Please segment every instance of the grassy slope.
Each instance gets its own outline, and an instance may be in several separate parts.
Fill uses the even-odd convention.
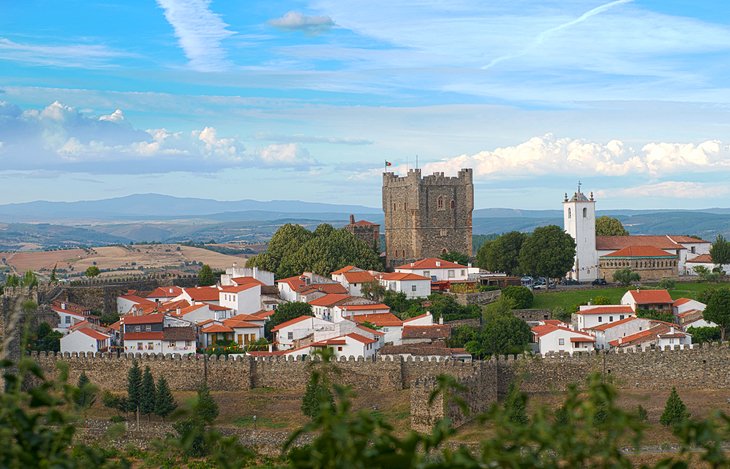
[[[608,297],[612,304],[619,304],[622,297],[628,289],[624,287],[611,287],[609,288],[600,288],[581,290],[570,290],[550,292],[544,292],[536,293],[533,308],[551,310],[555,308],[560,307],[570,312],[575,311],[580,304],[585,304],[597,296],[603,296]],[[705,283],[680,283],[678,282],[675,289],[669,290],[672,298],[677,299],[683,297],[696,298],[699,293],[709,288],[717,287],[717,284]],[[643,287],[645,289],[654,288],[656,287]]]

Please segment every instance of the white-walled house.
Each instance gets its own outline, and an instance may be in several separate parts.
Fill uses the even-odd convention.
[[[222,321],[214,321],[207,323],[200,328],[200,333],[198,337],[198,341],[203,348],[214,345],[220,341],[235,341],[240,347],[244,347],[257,341],[264,335],[264,320],[247,314],[242,314]]]
[[[355,296],[361,296],[361,289],[363,284],[368,283],[372,283],[376,281],[375,277],[368,271],[352,266],[347,266],[332,273],[331,278],[345,287],[350,295]]]
[[[117,314],[122,315],[127,314],[134,306],[147,307],[155,307],[157,303],[155,301],[145,298],[139,296],[132,292],[127,293],[127,294],[117,297]]]
[[[222,321],[235,315],[235,313],[232,309],[225,307],[216,305],[212,305],[205,303],[201,303],[178,309],[172,314],[195,324],[209,320],[218,321]]]
[[[627,349],[642,350],[652,347],[652,346],[661,348],[678,346],[682,347],[691,346],[692,342],[691,334],[681,331],[676,325],[658,321],[652,321],[652,327],[646,330],[610,342],[610,346]]]
[[[579,330],[584,330],[593,328],[607,323],[611,323],[622,320],[628,317],[635,317],[635,312],[629,305],[581,305],[578,312],[572,315],[573,326]]]
[[[311,316],[301,316],[280,324],[272,328],[274,335],[274,340],[279,350],[284,350],[296,347],[299,341],[310,336],[314,336],[315,331],[327,329],[334,330],[334,325],[330,322]]]
[[[334,353],[334,358],[347,357],[360,357],[369,358],[373,356],[377,351],[378,340],[356,333],[351,333],[338,337],[336,337],[313,343],[310,346],[312,350],[327,348],[331,349]]]
[[[337,282],[331,279],[307,272],[301,275],[290,277],[284,279],[276,280],[276,284],[279,290],[281,298],[287,301],[294,302],[308,302],[325,294],[341,294],[348,293],[347,289]]]
[[[667,290],[647,290],[633,289],[628,291],[622,296],[621,304],[630,306],[634,312],[640,309],[653,310],[671,313],[674,301],[671,297]]]
[[[594,351],[595,338],[587,333],[576,331],[571,329],[565,325],[541,324],[532,328],[533,337],[538,346],[538,350],[540,354],[560,352],[566,352],[571,354],[575,352]]]
[[[250,314],[261,310],[261,283],[255,279],[242,285],[222,287],[219,293],[219,305],[225,307],[232,309],[235,314]]]
[[[587,330],[595,335],[597,349],[606,349],[610,348],[610,343],[621,338],[630,336],[637,333],[648,329],[653,325],[649,319],[630,316],[621,320],[596,326]]]
[[[125,352],[130,353],[166,354],[170,353],[181,354],[194,354],[196,350],[196,334],[195,327],[188,321],[161,313],[139,316],[125,316],[120,319],[121,334]]]
[[[184,288],[182,293],[173,300],[185,300],[192,304],[209,303],[207,304],[219,305],[219,298],[220,288],[216,286],[206,286],[202,287],[198,287]]]
[[[425,298],[431,294],[431,278],[413,273],[401,272],[379,274],[378,279],[380,285],[389,290],[396,292],[403,292],[408,299]]]
[[[403,326],[429,326],[434,324],[433,317],[431,313],[427,311],[427,312],[421,315],[413,317],[403,320]]]
[[[705,304],[696,300],[687,298],[679,298],[673,302],[673,312],[675,316],[677,316],[683,313],[694,310],[699,311],[704,311],[706,307]]]
[[[329,321],[333,321],[333,310],[335,306],[342,305],[352,300],[354,298],[349,294],[326,294],[309,302],[312,308],[313,313],[315,317]]]
[[[182,288],[177,286],[167,286],[163,287],[159,287],[147,294],[145,298],[152,301],[163,303],[170,301],[182,294]]]
[[[360,315],[375,315],[379,314],[390,313],[390,307],[382,303],[374,303],[372,304],[347,304],[337,305],[332,308],[332,321],[337,322],[346,319],[352,319],[352,317]]]
[[[232,286],[241,284],[241,280],[247,281],[246,279],[251,278],[255,279],[267,286],[274,286],[274,273],[255,267],[251,268],[243,267],[239,267],[235,264],[231,267],[226,269],[225,273],[221,275],[221,286]]]
[[[60,352],[64,353],[85,352],[93,352],[92,353],[108,351],[111,344],[111,336],[96,330],[89,327],[81,327],[60,338]]]
[[[468,267],[455,263],[437,258],[428,258],[396,267],[395,271],[401,273],[410,273],[429,278],[433,281],[464,281],[468,280]]]
[[[87,319],[86,316],[78,312],[68,309],[65,303],[51,305],[51,310],[55,312],[59,317],[59,321],[56,328],[54,328],[57,332],[67,333],[71,326]]]
[[[698,267],[704,267],[709,271],[713,271],[718,265],[713,262],[710,254],[701,254],[701,255],[691,258],[686,261],[686,268],[685,275],[698,275],[694,268]],[[719,267],[726,273],[730,273],[730,264],[724,264]]]
[[[398,317],[389,312],[373,314],[362,314],[353,316],[351,320],[360,325],[367,323],[377,326],[379,331],[384,333],[383,339],[385,343],[390,343],[394,345],[399,345],[402,343],[403,323]]]

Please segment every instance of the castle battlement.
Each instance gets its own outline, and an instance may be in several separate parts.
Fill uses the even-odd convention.
[[[456,176],[445,176],[445,172],[436,172],[430,175],[422,176],[420,169],[410,169],[406,176],[399,176],[391,172],[383,172],[383,184],[396,187],[401,186],[407,186],[416,183],[423,185],[450,185],[473,184],[473,170],[470,168],[460,169]]]

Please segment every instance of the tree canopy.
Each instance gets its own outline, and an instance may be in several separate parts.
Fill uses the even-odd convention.
[[[574,261],[576,244],[572,237],[561,228],[555,225],[550,225],[536,228],[532,234],[527,237],[520,250],[519,265],[522,272],[549,278],[556,278],[563,277],[572,268]]]
[[[710,255],[712,259],[713,263],[721,265],[726,264],[730,264],[730,242],[725,239],[722,235],[718,235],[710,250]]]
[[[290,302],[279,305],[274,313],[266,323],[265,328],[268,336],[272,328],[282,323],[301,316],[312,316],[312,308],[310,304],[302,302]]]
[[[267,251],[248,259],[247,266],[258,267],[275,273],[278,278],[285,278],[307,271],[322,275],[328,275],[332,272],[347,265],[354,265],[367,270],[382,270],[382,264],[378,255],[372,248],[347,231],[333,228],[330,224],[321,224],[312,232],[298,225],[287,224],[278,229],[269,243]]]
[[[519,264],[519,258],[521,249],[524,242],[528,235],[517,231],[513,231],[504,234],[491,241],[484,243],[477,253],[477,266],[486,270],[497,272],[504,272],[510,275],[514,275],[520,273]]]
[[[92,278],[97,276],[101,273],[100,269],[96,266],[91,265],[93,266],[90,266],[86,269],[85,274],[86,276]]]
[[[522,286],[508,286],[502,289],[502,296],[511,299],[514,303],[514,308],[519,309],[523,309],[530,308],[532,305],[534,300],[534,296],[532,292],[529,288]]]
[[[620,220],[616,218],[607,216],[602,216],[597,218],[595,223],[596,233],[597,236],[628,236],[629,232],[624,227]]]
[[[725,341],[727,329],[730,328],[730,288],[725,287],[714,290],[709,294],[709,298],[705,309],[703,315],[705,319],[718,325],[720,329],[721,340]]]
[[[451,251],[441,256],[442,259],[447,261],[457,263],[466,266],[469,262],[469,255],[455,251]]]
[[[640,275],[628,268],[620,269],[615,271],[613,275],[613,280],[618,283],[622,286],[628,286],[634,282],[640,281]]]
[[[206,264],[204,264],[198,273],[198,286],[210,286],[216,284],[216,278],[210,266]]]

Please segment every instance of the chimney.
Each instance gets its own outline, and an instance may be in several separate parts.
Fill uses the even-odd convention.
[[[66,310],[66,306],[67,306],[65,302],[62,302],[61,305],[61,309]]]
[[[274,344],[270,343],[268,345],[268,352],[273,352],[273,345]]]
[[[440,324],[438,325],[443,325],[443,316],[440,316],[439,319],[438,323]]]
[[[436,261],[436,266],[439,267],[441,266],[441,262],[440,261]]]
[[[351,225],[355,223],[355,218],[353,214],[351,214],[350,217],[350,223]]]

